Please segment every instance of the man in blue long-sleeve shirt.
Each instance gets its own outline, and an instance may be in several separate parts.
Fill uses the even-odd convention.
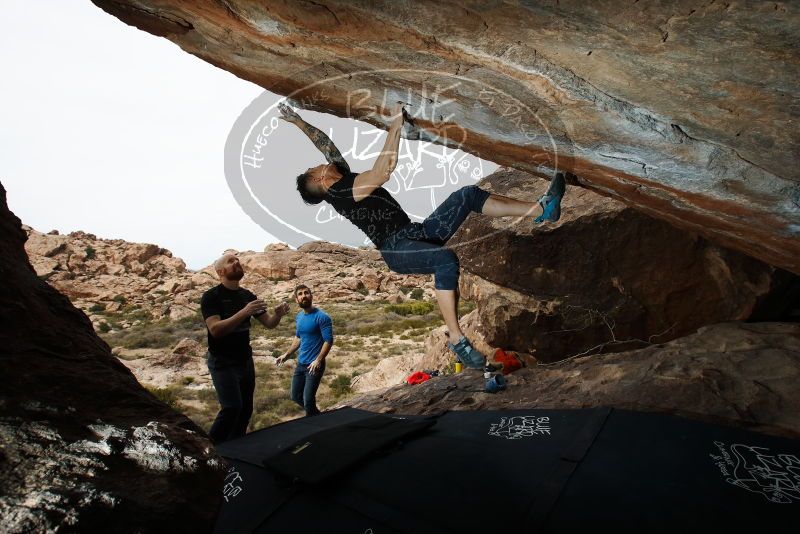
[[[333,334],[331,318],[322,310],[313,306],[313,296],[310,288],[304,285],[298,285],[295,290],[295,300],[301,308],[296,317],[296,336],[290,348],[275,361],[279,366],[299,348],[298,362],[293,377],[291,387],[291,399],[305,409],[306,416],[312,416],[320,413],[316,405],[316,393],[325,369],[325,359],[333,344]]]

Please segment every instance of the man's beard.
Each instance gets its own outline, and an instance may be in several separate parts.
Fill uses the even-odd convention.
[[[244,273],[243,269],[239,268],[238,269],[234,269],[231,273],[227,274],[226,276],[229,280],[238,281],[242,279],[245,273]]]
[[[312,305],[312,301],[309,299],[301,299],[299,306],[304,309],[309,309]]]

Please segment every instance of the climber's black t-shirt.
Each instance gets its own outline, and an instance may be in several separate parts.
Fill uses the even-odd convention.
[[[244,362],[253,356],[249,335],[250,323],[250,316],[241,322],[234,330],[221,337],[213,337],[207,327],[207,334],[209,353],[209,366],[216,367]],[[257,298],[255,294],[243,288],[231,290],[220,284],[204,292],[201,301],[201,311],[204,320],[215,315],[219,315],[221,320],[229,318],[245,307],[247,303]]]
[[[358,174],[350,172],[345,174],[328,189],[325,199],[339,214],[346,218],[365,233],[379,250],[385,239],[411,222],[409,218],[397,201],[388,191],[381,187],[376,188],[370,195],[357,202],[353,196],[353,186],[355,178]]]

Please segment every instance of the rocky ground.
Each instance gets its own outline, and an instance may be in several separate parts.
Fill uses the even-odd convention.
[[[640,350],[596,356],[585,356],[550,364],[530,365],[508,376],[508,389],[494,394],[484,392],[484,378],[478,370],[436,377],[418,386],[397,386],[366,394],[345,404],[363,409],[400,414],[426,414],[454,410],[526,408],[576,408],[604,406],[680,414],[800,438],[800,398],[797,394],[797,385],[800,380],[800,323],[743,323],[733,322],[701,328],[697,333],[665,344],[656,344]]]

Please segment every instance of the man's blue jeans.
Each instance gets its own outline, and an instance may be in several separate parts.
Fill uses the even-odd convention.
[[[421,223],[410,223],[385,240],[380,251],[387,265],[392,271],[402,274],[435,274],[435,288],[441,290],[455,290],[458,284],[459,270],[458,258],[453,251],[442,246],[458,229],[471,212],[480,213],[490,193],[472,185],[463,187],[454,192]]]
[[[307,371],[310,364],[303,364],[298,362],[293,375],[291,386],[291,399],[300,406],[305,409],[306,416],[312,416],[320,413],[316,405],[316,394],[325,369],[325,364],[324,362],[317,372],[313,374]]]
[[[217,367],[213,363],[208,366],[221,408],[208,432],[212,442],[216,444],[227,440],[243,436],[246,432],[253,410],[253,397],[255,386],[255,377],[254,364],[252,358],[248,358],[245,362]]]

